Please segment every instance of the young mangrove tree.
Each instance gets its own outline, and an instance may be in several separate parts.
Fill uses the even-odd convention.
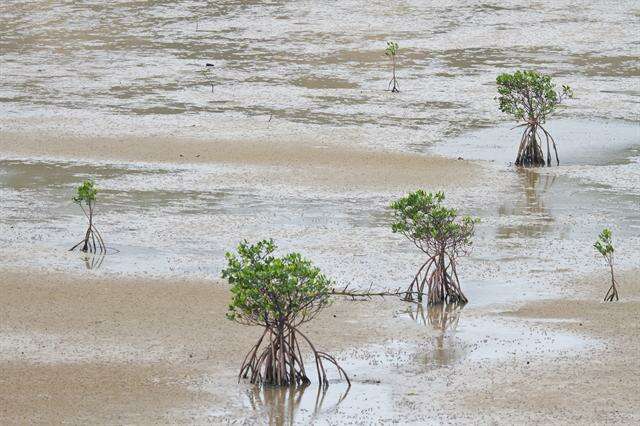
[[[514,116],[516,120],[525,122],[516,127],[524,127],[515,163],[517,166],[534,167],[545,165],[545,156],[543,150],[543,136],[546,143],[546,165],[551,167],[551,154],[550,147],[553,146],[557,163],[559,166],[559,161],[556,143],[552,136],[543,126],[549,116],[553,114],[557,107],[564,99],[573,95],[569,86],[562,86],[562,91],[556,91],[550,76],[544,75],[534,71],[517,71],[512,74],[501,74],[497,78],[499,108],[502,112]]]
[[[594,247],[605,259],[610,269],[611,285],[605,296],[604,301],[608,301],[619,300],[614,274],[613,261],[614,248],[612,242],[612,232],[607,228],[603,229],[594,245]]]
[[[390,204],[393,214],[392,232],[404,235],[427,256],[426,261],[420,266],[405,295],[404,300],[421,302],[426,289],[428,304],[451,303],[464,304],[468,301],[461,289],[456,267],[456,260],[462,254],[467,254],[474,231],[475,225],[480,220],[465,216],[459,219],[456,210],[445,207],[443,203],[445,197],[442,191],[434,194],[418,190]]]
[[[74,203],[78,204],[82,210],[88,221],[88,225],[83,239],[69,250],[72,251],[79,247],[81,252],[85,252],[102,254],[106,254],[106,247],[103,239],[100,233],[96,228],[94,224],[94,216],[96,201],[96,196],[98,191],[92,180],[86,180],[77,188],[75,196],[72,198]]]
[[[300,330],[301,325],[313,319],[330,302],[331,282],[309,261],[294,253],[279,258],[273,255],[276,247],[272,240],[264,240],[252,245],[245,241],[239,244],[236,253],[226,253],[228,265],[222,272],[222,277],[227,279],[231,287],[232,296],[227,317],[241,324],[260,326],[264,328],[262,335],[247,354],[240,367],[239,378],[249,378],[251,383],[280,386],[299,385],[308,385],[310,381],[304,365],[300,342],[307,343],[313,355],[319,381],[324,387],[329,384],[325,368],[325,362],[334,365],[342,376],[350,383],[345,372],[331,355],[317,350],[312,343]]]
[[[385,50],[385,55],[391,58],[392,64],[392,77],[388,85],[388,89],[391,88],[391,92],[395,93],[399,92],[399,85],[397,81],[396,74],[396,57],[398,52],[399,46],[397,42],[389,41]]]

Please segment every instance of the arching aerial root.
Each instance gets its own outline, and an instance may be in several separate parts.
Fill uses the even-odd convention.
[[[395,76],[389,81],[388,88],[392,93],[399,93],[399,85],[397,81],[397,79]]]
[[[72,247],[69,251],[72,251],[79,247],[81,252],[97,254],[107,254],[107,249],[101,234],[93,224],[93,205],[89,205],[88,212],[81,204],[80,206],[89,223],[85,235],[84,239]]]
[[[430,257],[419,269],[407,290],[403,300],[413,302],[422,302],[423,296],[426,294],[429,306],[442,303],[451,304],[466,304],[468,300],[461,290],[455,264],[451,258],[447,256],[442,255]]]
[[[340,377],[345,379],[350,387],[350,381],[344,369],[340,366],[335,358],[324,352],[318,351],[307,337],[296,328],[288,324],[282,324],[278,326],[267,327],[260,338],[247,354],[244,359],[238,376],[239,380],[243,378],[248,378],[250,383],[280,386],[304,386],[312,383],[306,373],[298,337],[301,337],[311,349],[313,355],[319,382],[324,387],[328,386],[329,382],[326,370],[326,364],[332,364],[337,370]]]
[[[90,225],[87,230],[85,234],[85,238],[71,248],[69,251],[72,251],[79,247],[81,252],[87,253],[102,254],[107,254],[107,249],[101,234],[93,225]]]
[[[555,141],[548,131],[535,121],[532,121],[516,127],[526,127],[522,134],[515,163],[516,166],[532,167],[545,166],[551,166],[551,146],[553,147],[555,154],[557,166],[559,163],[559,158]],[[542,135],[545,138],[547,154],[546,159],[542,149]]]
[[[605,296],[604,300],[605,302],[618,301],[619,299],[616,283],[613,273],[613,267],[611,267],[611,279],[612,283]]]

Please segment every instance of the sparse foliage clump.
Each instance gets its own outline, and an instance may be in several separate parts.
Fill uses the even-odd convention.
[[[561,92],[556,90],[550,76],[541,74],[535,71],[517,71],[513,74],[505,73],[497,77],[499,110],[513,116],[517,120],[526,122],[517,127],[525,127],[520,143],[515,163],[518,166],[545,166],[545,157],[542,146],[543,135],[546,142],[546,165],[551,167],[551,144],[555,152],[556,161],[559,166],[559,160],[555,141],[548,131],[542,126],[548,118],[565,99],[574,96],[570,86],[563,85]]]
[[[466,216],[459,218],[456,210],[442,205],[445,198],[443,193],[427,193],[422,190],[418,190],[390,204],[393,214],[392,232],[404,235],[418,248],[427,255],[427,259],[418,270],[405,295],[405,300],[412,301],[416,299],[420,302],[427,286],[427,298],[430,305],[442,303],[453,303],[464,304],[468,301],[461,289],[456,267],[456,261],[459,256],[468,252],[476,224],[479,220]]]
[[[600,234],[594,245],[594,247],[605,259],[610,269],[611,281],[611,285],[605,296],[604,301],[608,301],[619,300],[619,298],[614,275],[613,262],[614,247],[612,241],[612,231],[605,227]]]
[[[387,46],[385,50],[385,55],[391,58],[392,64],[392,77],[388,85],[388,89],[391,88],[391,92],[395,93],[399,92],[399,85],[397,81],[396,74],[396,58],[399,48],[398,42],[388,41]]]
[[[324,352],[318,351],[307,337],[298,329],[301,325],[311,320],[330,303],[331,291],[331,281],[323,275],[317,267],[297,253],[292,253],[282,257],[273,256],[276,246],[272,240],[264,240],[254,244],[240,242],[236,253],[226,253],[227,265],[221,276],[229,281],[232,296],[227,317],[237,323],[264,327],[264,332],[246,356],[241,366],[239,378],[249,378],[251,383],[281,386],[306,385],[310,383],[304,364],[299,338],[308,344],[313,354],[319,381],[325,386],[329,385],[324,362],[332,363],[338,370],[339,374],[349,380],[346,374],[333,357]]]
[[[103,239],[100,233],[96,228],[94,224],[94,215],[97,195],[98,191],[92,180],[85,180],[76,190],[76,192],[72,199],[74,203],[78,204],[82,210],[88,221],[88,226],[84,238],[69,250],[72,251],[80,246],[80,251],[85,252],[102,254],[106,254],[106,247]]]

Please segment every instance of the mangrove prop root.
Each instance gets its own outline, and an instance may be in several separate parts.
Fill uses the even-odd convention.
[[[72,247],[69,251],[72,251],[79,247],[81,251],[85,253],[104,254],[107,252],[105,243],[99,231],[92,225],[86,231],[84,239]]]
[[[521,126],[525,127],[524,131],[522,135],[515,163],[516,166],[530,167],[551,166],[551,152],[550,147],[552,146],[554,150],[557,165],[560,164],[556,145],[555,141],[548,131],[535,120],[531,120]],[[547,154],[545,159],[542,144],[543,135],[545,140]]]
[[[239,372],[238,379],[248,378],[251,384],[262,384],[278,386],[304,386],[311,383],[306,371],[299,342],[299,336],[306,343],[312,351],[319,382],[324,388],[329,385],[326,367],[329,363],[336,368],[340,377],[345,379],[350,387],[350,381],[346,373],[334,357],[324,352],[318,351],[307,337],[294,327],[286,322],[281,322],[267,327],[257,342],[246,355]]]
[[[394,93],[399,93],[399,85],[397,81],[397,79],[395,76],[389,81],[388,88],[388,89],[391,88],[391,92]]]
[[[392,85],[391,92],[394,93],[398,93],[399,91],[399,86],[396,75],[396,62],[395,55],[394,57],[393,55],[392,60],[393,73],[388,85],[388,90]]]
[[[610,302],[611,301],[617,301],[620,299],[619,298],[617,290],[615,283],[613,283],[609,289],[605,296],[604,301]]]
[[[611,280],[611,285],[605,296],[604,300],[605,302],[618,301],[619,299],[616,283],[614,276],[613,269],[613,264],[611,260],[609,266],[610,266]]]
[[[450,304],[466,304],[468,300],[461,289],[454,261],[451,257],[441,253],[441,254],[430,257],[420,268],[405,293],[404,301],[412,301],[422,302],[423,294],[427,294],[427,300],[429,305],[434,305],[443,303]]]
[[[97,254],[106,254],[107,250],[102,236],[93,223],[93,205],[91,204],[86,211],[84,207],[81,206],[83,212],[87,218],[89,223],[83,239],[68,251],[72,251],[79,247],[81,252]]]

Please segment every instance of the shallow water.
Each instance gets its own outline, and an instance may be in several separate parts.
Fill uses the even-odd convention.
[[[224,261],[224,253],[243,239],[275,238],[284,250],[299,250],[313,259],[342,285],[396,288],[409,281],[418,257],[409,243],[389,231],[388,192],[328,193],[267,186],[241,179],[238,167],[227,165],[172,165],[91,163],[9,159],[0,161],[0,193],[4,201],[0,207],[0,244],[4,247],[2,258],[6,266],[30,266],[80,270],[85,267],[84,257],[66,251],[82,236],[85,221],[79,208],[70,201],[77,182],[90,177],[98,180],[101,192],[96,221],[110,247],[119,252],[100,260],[102,273],[135,273],[163,276],[169,275],[217,277]],[[472,299],[484,303],[510,299],[499,290],[509,281],[510,294],[543,291],[543,287],[526,289],[528,273],[543,273],[550,270],[579,271],[595,237],[603,226],[611,226],[633,252],[640,237],[639,195],[631,173],[610,174],[610,167],[639,167],[627,156],[635,154],[637,139],[626,123],[611,122],[606,131],[620,141],[618,147],[598,156],[599,164],[554,167],[537,172],[514,169],[498,162],[489,165],[495,185],[453,189],[447,194],[449,202],[481,218],[473,254],[461,262]],[[439,148],[444,152],[474,143],[487,144],[486,129],[459,137]],[[576,174],[582,166],[596,177],[613,175],[604,185]],[[564,124],[565,128],[588,128],[588,124],[572,121]],[[500,262],[490,266],[492,279],[487,280],[487,262]],[[631,178],[633,190],[619,184]],[[558,260],[556,250],[571,251]],[[632,262],[621,257],[622,265]],[[572,138],[564,137],[570,147]]]
[[[341,364],[350,373],[351,387],[329,368],[330,384],[325,390],[317,385],[315,374],[311,373],[312,384],[307,387],[288,388],[256,387],[241,382],[227,407],[216,405],[192,415],[224,422],[229,420],[254,422],[256,415],[263,416],[263,422],[277,425],[318,423],[323,424],[367,424],[373,421],[391,423],[400,419],[412,425],[415,421],[405,405],[407,399],[417,398],[420,404],[432,404],[437,392],[446,392],[449,381],[466,369],[487,369],[496,362],[539,363],[561,354],[566,356],[581,350],[599,348],[599,342],[567,333],[527,326],[522,322],[489,317],[481,318],[472,310],[449,307],[444,310],[440,307],[425,307],[418,313],[414,305],[407,311],[406,306],[398,313],[397,320],[400,327],[414,321],[418,326],[411,329],[416,336],[411,343],[399,340],[391,340],[384,343],[355,348],[336,354]],[[197,390],[219,395],[222,387],[217,377],[206,375],[200,378]]]

